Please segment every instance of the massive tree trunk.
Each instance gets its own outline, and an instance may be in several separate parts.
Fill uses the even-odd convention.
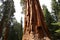
[[[41,9],[41,7],[39,1],[40,0],[26,0],[26,8],[25,19],[25,23],[24,30],[23,39],[21,40],[45,40],[43,39],[48,40],[50,40],[50,34],[49,34],[47,26],[46,26],[44,18],[43,13]]]

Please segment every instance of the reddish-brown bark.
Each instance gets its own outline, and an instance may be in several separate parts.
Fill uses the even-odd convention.
[[[50,40],[50,35],[48,31],[48,29],[45,22],[42,10],[41,11],[41,7],[39,1],[40,0],[26,0],[26,8],[25,19],[25,23],[24,30],[23,39],[21,40],[45,40],[43,39],[48,40]]]

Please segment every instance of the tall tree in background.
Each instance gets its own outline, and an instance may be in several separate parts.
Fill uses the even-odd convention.
[[[22,27],[22,21],[21,19],[21,23],[19,23],[15,20],[17,19],[14,19],[14,15],[15,9],[14,8],[14,4],[13,0],[5,0],[7,1],[3,1],[2,0],[3,4],[1,7],[4,9],[2,11],[4,12],[0,14],[2,14],[0,24],[1,29],[0,27],[1,30],[0,31],[2,37],[3,35],[3,39],[4,40],[22,40],[22,32],[23,34]],[[3,33],[3,34],[2,36],[2,31]]]
[[[4,6],[3,10],[4,8],[3,12],[3,16],[1,20],[0,25],[1,27],[5,27],[5,29],[4,40],[7,40],[8,38],[9,27],[11,23],[10,24],[11,16],[12,18],[14,11],[15,13],[14,6],[13,0],[5,0],[7,1],[3,2]]]
[[[14,4],[13,0],[6,0],[5,5],[5,12],[3,13],[6,13],[7,18],[6,16],[7,20],[7,23],[9,23],[9,20],[11,20],[11,16],[12,17],[14,12],[15,12],[14,8]],[[5,35],[4,36],[4,40],[8,40],[8,35],[9,31],[9,25],[8,24],[5,25],[8,25],[8,26],[6,26]],[[8,15],[7,16],[7,14],[8,14]]]

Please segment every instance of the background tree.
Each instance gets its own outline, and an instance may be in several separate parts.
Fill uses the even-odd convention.
[[[4,1],[2,0],[2,5],[0,7],[0,36],[4,37],[3,38],[2,40],[22,40],[23,31],[22,26],[22,21],[21,19],[21,23],[18,23],[15,18],[14,15],[15,10],[14,7],[14,1],[12,0],[6,0]]]
[[[3,2],[4,7],[3,8],[3,16],[1,20],[0,25],[2,28],[2,29],[5,28],[4,39],[5,40],[7,40],[8,37],[9,27],[11,23],[10,21],[12,16],[13,16],[14,11],[15,13],[13,2],[13,0],[7,0]]]

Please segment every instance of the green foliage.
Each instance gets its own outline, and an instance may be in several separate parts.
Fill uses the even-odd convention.
[[[8,40],[22,40],[23,30],[21,25],[23,24],[17,22],[15,18],[13,19],[12,20],[13,25],[11,25],[9,33]]]
[[[1,22],[0,22],[0,27],[2,27],[2,32],[1,33],[3,33],[2,35],[3,35],[3,39],[6,35],[5,36],[3,34],[7,33],[8,36],[8,32],[6,30],[4,31],[3,30],[8,27],[9,28],[11,26],[11,21],[15,11],[15,9],[14,9],[14,3],[13,0],[7,0],[1,3],[3,3],[1,9],[2,9],[2,13],[1,14],[2,14]],[[7,30],[9,30],[8,28]],[[4,33],[4,32],[6,32]],[[8,25],[8,26],[7,25]]]
[[[54,0],[52,0],[52,6],[51,4],[52,8],[52,13],[54,13],[57,17],[58,20],[56,21],[58,22],[52,23],[51,24],[52,27],[50,28],[51,30],[51,34],[53,38],[51,39],[55,40],[59,40],[58,39],[60,40],[60,3],[59,0],[58,1]]]
[[[9,35],[8,36],[8,40],[19,40],[18,37],[17,31],[16,33],[15,30],[12,28],[15,26],[11,26],[13,27],[10,27]]]
[[[51,13],[50,13],[45,5],[43,5],[43,11],[45,19],[49,29],[51,36],[52,40],[55,40],[60,39],[59,36],[60,38],[60,22],[58,22],[54,21],[54,19],[51,15]],[[54,7],[53,6],[53,8],[54,8]]]
[[[56,25],[60,26],[60,22],[56,22],[58,23],[51,23],[52,25]]]
[[[54,13],[56,15],[57,19],[57,21],[60,21],[60,14],[59,16],[60,12],[60,5],[59,0],[58,1],[54,0],[52,0],[51,7],[52,5],[52,13]]]
[[[22,27],[20,23],[15,23],[14,25],[14,29],[18,34],[18,36],[19,40],[22,40],[23,31]]]
[[[44,15],[47,25],[51,25],[52,22],[54,22],[54,20],[51,15],[51,13],[50,13],[45,5],[43,5],[43,11]]]
[[[58,6],[57,7],[57,3],[56,0],[52,0],[52,5],[51,3],[52,7],[52,10],[54,10],[54,13],[56,11]]]
[[[0,22],[0,27],[2,27],[2,32],[1,32],[3,37],[3,40],[4,40],[4,38],[5,36],[4,35],[5,33],[4,32],[6,32],[5,29],[8,24],[10,25],[8,27],[9,29],[8,30],[9,30],[9,33],[8,33],[8,40],[22,40],[22,35],[23,35],[23,29],[22,29],[22,26],[21,26],[22,24],[17,22],[14,16],[15,9],[14,9],[14,1],[13,0],[6,0],[5,2],[3,2],[2,6],[0,6],[1,9],[4,9],[2,10],[3,12],[1,13],[1,10],[0,10],[0,17],[2,17],[0,18],[1,19],[1,22]],[[9,23],[10,23],[10,24]]]

